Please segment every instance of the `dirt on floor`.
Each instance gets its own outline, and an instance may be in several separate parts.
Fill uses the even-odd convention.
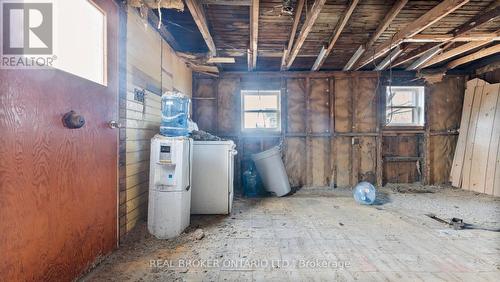
[[[500,231],[500,207],[500,199],[485,195],[448,187],[390,184],[377,190],[377,202],[371,206],[362,206],[353,201],[350,189],[336,189],[321,187],[304,188],[292,195],[282,198],[262,198],[256,199],[236,198],[232,215],[191,216],[191,224],[183,234],[173,240],[159,240],[149,234],[145,223],[141,224],[125,237],[117,250],[81,279],[85,281],[281,281],[339,280],[343,281],[360,280],[364,281],[381,280],[442,280],[459,281],[463,280],[496,281],[500,274]],[[455,230],[447,224],[431,218],[429,213],[448,222],[452,218],[461,218],[469,229]],[[322,267],[319,263],[326,263],[327,267]],[[303,265],[311,261],[316,263]]]

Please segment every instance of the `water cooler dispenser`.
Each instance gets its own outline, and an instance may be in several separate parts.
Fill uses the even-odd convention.
[[[167,137],[160,135],[156,135],[151,141],[150,171],[149,192],[148,221],[148,229],[151,234],[160,239],[166,239],[176,237],[189,225],[190,219],[191,187],[191,169],[193,145],[192,139],[183,136],[177,137]]]

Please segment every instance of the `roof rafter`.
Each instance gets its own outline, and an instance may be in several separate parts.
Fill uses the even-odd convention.
[[[281,66],[281,70],[284,70],[286,67],[286,63],[288,58],[288,54],[290,54],[294,42],[295,36],[301,16],[305,1],[306,0],[298,0],[297,3],[295,11],[294,19],[292,27],[290,34],[289,41],[286,49],[284,50],[282,60]]]
[[[332,50],[341,33],[349,20],[355,8],[359,2],[359,0],[351,0],[349,5],[341,17],[338,21],[329,44],[327,48],[321,50],[311,70],[315,71],[319,70],[328,56]]]
[[[286,65],[285,69],[289,69],[293,63],[313,26],[323,7],[326,1],[327,0],[315,0],[310,10],[306,15],[306,19],[302,27],[298,37],[289,55]]]
[[[258,41],[259,19],[259,0],[252,0],[250,11],[250,48],[248,54],[249,58],[248,59],[248,70],[253,71],[256,67],[257,58],[258,54],[258,45],[257,47]]]
[[[211,56],[216,56],[216,47],[208,27],[208,23],[206,19],[205,12],[199,1],[195,0],[184,0],[202,36],[203,37],[208,48]]]
[[[366,49],[371,48],[376,41],[389,26],[406,4],[409,0],[397,0],[391,8],[384,17],[384,18],[379,25],[368,41],[365,45],[361,45],[348,62],[344,67],[344,71],[350,70],[353,66],[359,59]]]
[[[455,60],[448,63],[447,66],[448,69],[452,69],[456,67],[476,60],[495,54],[500,53],[500,44],[498,44],[491,47],[483,49],[474,53]]]
[[[370,56],[365,56],[358,65],[356,69],[359,69],[385,54],[398,45],[402,43],[405,39],[410,38],[424,30],[449,14],[466,4],[470,0],[444,0],[426,13],[396,33],[391,40],[386,41],[375,49],[374,52],[369,52]]]
[[[494,1],[492,5],[482,11],[477,15],[459,27],[453,30],[453,35],[456,36],[463,34],[488,22],[495,19],[495,18],[500,16],[500,1]]]
[[[452,49],[437,56],[427,62],[421,66],[421,68],[425,68],[438,63],[445,61],[454,57],[472,50],[487,45],[485,44],[489,44],[493,40],[487,40],[483,41],[480,41],[470,42],[453,49]]]

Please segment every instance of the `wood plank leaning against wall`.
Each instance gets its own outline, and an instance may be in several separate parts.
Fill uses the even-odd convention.
[[[147,216],[147,205],[149,178],[149,154],[150,140],[159,130],[161,116],[160,107],[160,94],[167,90],[178,90],[191,96],[192,78],[191,71],[162,38],[156,29],[143,20],[135,9],[122,7],[126,12],[126,69],[122,70],[126,73],[125,86],[120,92],[120,121],[123,127],[120,131],[120,173],[119,212],[120,238]]]
[[[241,171],[247,169],[249,156],[283,142],[283,156],[291,186],[350,186],[362,180],[378,184],[389,182],[413,182],[444,183],[447,179],[456,141],[456,130],[459,125],[463,93],[463,77],[451,76],[436,84],[426,87],[428,101],[428,111],[437,113],[429,114],[426,127],[410,131],[387,130],[380,125],[384,118],[383,95],[387,81],[384,77],[379,80],[376,72],[326,73],[306,73],[293,74],[265,73],[246,74],[240,73],[225,73],[220,79],[196,77],[193,82],[193,117],[201,129],[234,140],[240,153],[237,157],[235,185],[239,185]],[[276,134],[248,134],[241,131],[241,106],[240,89],[281,89],[281,103],[282,131]],[[407,74],[393,80],[401,85],[415,84]],[[391,156],[400,161],[392,166],[384,166]],[[389,147],[394,143],[403,150],[393,150]],[[415,175],[411,177],[391,177],[391,175]],[[401,160],[399,156],[408,158]]]

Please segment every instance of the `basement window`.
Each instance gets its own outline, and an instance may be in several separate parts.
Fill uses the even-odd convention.
[[[391,126],[424,126],[424,87],[406,86],[392,86],[386,88],[386,125]]]
[[[256,131],[260,130],[265,131],[280,131],[280,90],[241,90],[242,98],[242,125],[243,131]]]

